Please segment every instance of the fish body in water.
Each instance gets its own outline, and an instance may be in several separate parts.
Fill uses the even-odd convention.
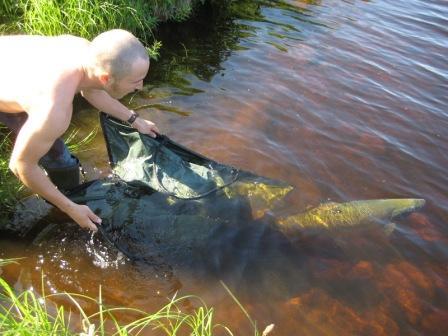
[[[330,202],[322,204],[310,210],[291,216],[278,219],[277,222],[282,229],[311,229],[318,228],[333,229],[345,227],[352,227],[380,221],[386,222],[390,221],[396,217],[412,212],[424,206],[426,200],[420,199],[379,199],[377,200],[362,200],[343,203]]]

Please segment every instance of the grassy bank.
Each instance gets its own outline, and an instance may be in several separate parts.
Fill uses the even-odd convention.
[[[96,336],[103,335],[135,335],[145,332],[152,332],[159,331],[155,334],[172,336],[177,335],[210,336],[219,331],[219,335],[233,335],[232,331],[227,327],[214,321],[214,310],[206,305],[201,299],[195,296],[174,297],[170,299],[166,305],[156,312],[151,314],[138,309],[123,307],[109,307],[103,303],[100,287],[98,299],[78,294],[60,293],[52,294],[38,293],[31,289],[18,293],[0,276],[0,335],[17,335],[21,336],[42,335],[50,336],[68,335]],[[229,293],[247,316],[253,328],[253,335],[257,336],[261,334],[257,330],[255,322],[251,320],[247,313],[229,290]],[[96,308],[94,313],[87,313],[81,306],[93,304]],[[119,315],[133,318],[131,322],[123,323],[118,320]],[[2,267],[17,260],[0,260],[0,272]],[[54,301],[64,301],[69,303],[70,309],[54,303]],[[185,312],[185,303],[197,307]]]
[[[152,31],[159,22],[168,20],[179,21],[185,20],[193,13],[195,6],[202,4],[206,0],[0,0],[0,31],[4,33],[20,33],[50,35],[71,34],[90,39],[102,32],[114,28],[121,28],[131,31],[147,43],[152,42]]]

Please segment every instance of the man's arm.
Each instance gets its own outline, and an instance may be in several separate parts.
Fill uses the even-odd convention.
[[[84,98],[92,104],[95,108],[123,121],[127,121],[131,117],[132,113],[130,110],[116,99],[112,98],[108,93],[103,90],[95,89],[91,89],[87,90],[83,90],[81,93]],[[140,132],[155,137],[156,133],[160,133],[157,127],[150,121],[138,117],[132,125],[132,126]]]
[[[55,111],[54,108],[50,112],[38,114],[37,111],[29,117],[18,134],[10,160],[10,168],[21,181],[34,192],[40,195],[66,213],[82,227],[88,228],[96,231],[97,229],[94,223],[101,223],[101,219],[97,216],[85,205],[79,205],[71,201],[56,188],[38,165],[40,158],[47,153],[55,141],[66,129],[71,115],[71,111]]]

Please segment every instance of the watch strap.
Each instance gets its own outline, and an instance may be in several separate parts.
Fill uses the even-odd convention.
[[[131,126],[134,123],[137,118],[138,117],[139,117],[138,113],[133,110],[130,110],[131,114],[132,113],[128,120],[127,119],[127,124],[128,122]]]

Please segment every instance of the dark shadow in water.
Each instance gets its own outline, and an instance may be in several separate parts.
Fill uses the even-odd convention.
[[[221,63],[227,59],[233,51],[243,49],[239,45],[240,38],[244,36],[239,26],[234,20],[234,11],[227,7],[207,2],[204,6],[199,7],[196,12],[196,16],[190,21],[182,23],[175,23],[171,22],[160,25],[155,35],[156,39],[161,41],[163,45],[158,60],[152,62],[150,73],[151,81],[154,85],[163,84],[170,84],[176,87],[184,87],[187,83],[184,76],[191,73],[203,81],[210,81],[214,75],[223,70]],[[254,7],[250,4],[242,4],[241,6],[250,6],[254,15],[258,14],[259,6]]]
[[[190,84],[185,76],[191,74],[204,81],[208,82],[217,74],[223,70],[222,64],[233,52],[251,49],[240,42],[256,36],[259,23],[267,23],[270,39],[264,42],[270,44],[283,51],[287,50],[287,44],[283,43],[284,40],[301,40],[306,38],[306,31],[314,31],[324,25],[317,20],[313,19],[314,14],[312,10],[306,7],[297,7],[283,2],[239,1],[228,5],[208,2],[197,9],[195,17],[188,22],[180,23],[169,22],[160,26],[155,34],[156,39],[162,41],[162,46],[158,60],[151,63],[150,82],[156,86],[162,84],[169,84],[182,89]],[[270,21],[262,14],[262,9],[283,10],[291,17],[294,24]],[[318,5],[321,1],[310,1],[309,5]]]

